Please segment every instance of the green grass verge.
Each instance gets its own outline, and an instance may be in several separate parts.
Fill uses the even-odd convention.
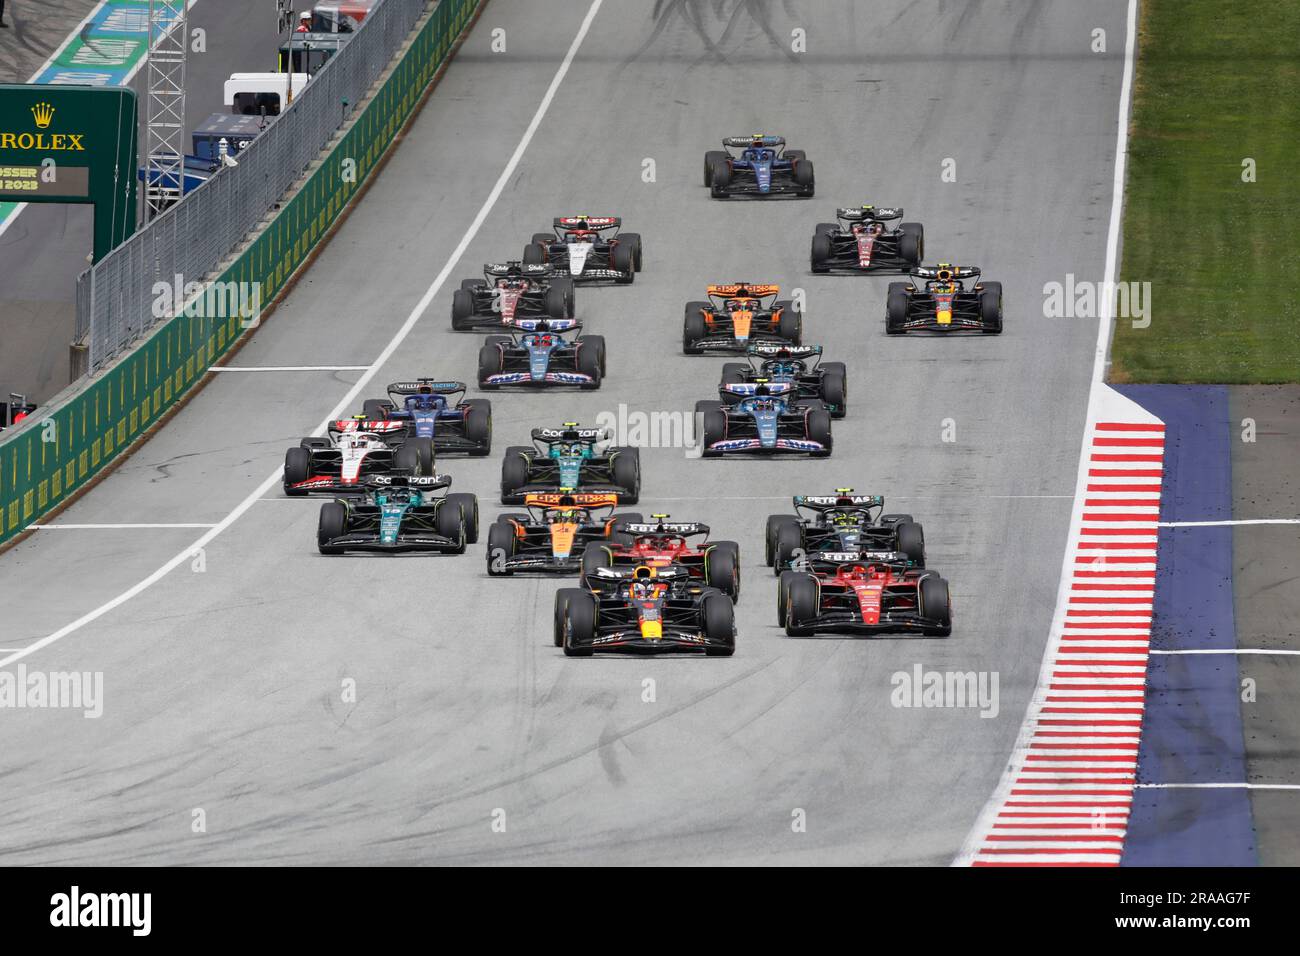
[[[1300,381],[1300,0],[1142,0],[1134,107],[1130,140],[1121,280],[1151,283],[1151,325],[1137,330],[1127,318],[1118,319],[1112,351],[1111,382],[1280,383]],[[1243,182],[1243,160],[1255,159],[1256,182]]]

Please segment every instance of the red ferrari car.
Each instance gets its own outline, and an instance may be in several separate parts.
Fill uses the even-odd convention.
[[[631,540],[592,543],[583,551],[582,562],[583,582],[597,567],[645,567],[658,568],[673,565],[685,568],[693,578],[728,595],[733,601],[737,600],[740,588],[739,545],[732,541],[690,541],[695,538],[706,538],[711,529],[702,523],[667,522],[668,514],[655,514],[651,523],[622,524],[619,530]]]
[[[952,615],[948,583],[934,571],[918,569],[901,553],[873,558],[870,563],[860,563],[859,555],[849,552],[842,555],[820,554],[815,572],[788,570],[780,575],[777,602],[777,617],[789,636],[809,636],[819,632],[866,634],[915,631],[928,636],[950,636]]]

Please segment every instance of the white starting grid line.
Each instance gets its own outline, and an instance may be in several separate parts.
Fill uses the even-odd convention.
[[[1236,789],[1278,791],[1300,791],[1300,784],[1261,784],[1229,782],[1231,783],[1136,783],[1132,785],[1136,789]]]
[[[1167,528],[1200,527],[1220,527],[1244,525],[1277,525],[1300,524],[1300,518],[1269,518],[1267,519],[1246,519],[1203,521],[1169,522],[1158,522],[1158,527]]]
[[[1262,656],[1275,655],[1287,656],[1286,655],[1300,656],[1300,650],[1288,649],[1232,648],[1214,648],[1212,649],[1184,649],[1150,650],[1149,654],[1166,656],[1183,655],[1258,655]]]
[[[60,523],[58,524],[32,524],[27,527],[33,530],[123,530],[146,529],[209,529],[215,527],[215,523]]]
[[[330,371],[365,371],[371,366],[357,365],[321,365],[317,366],[210,366],[208,372],[307,372]]]

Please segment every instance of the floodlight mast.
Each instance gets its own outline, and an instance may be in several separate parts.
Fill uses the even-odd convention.
[[[187,0],[149,0],[149,39],[147,66],[145,220],[150,221],[180,200],[184,193],[185,71],[188,40],[187,17]]]

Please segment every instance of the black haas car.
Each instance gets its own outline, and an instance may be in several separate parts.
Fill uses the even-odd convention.
[[[642,266],[642,247],[640,234],[620,232],[622,220],[618,217],[598,217],[576,215],[554,218],[553,233],[536,233],[523,253],[523,263],[531,265],[549,264],[560,274],[576,282],[612,281],[617,284],[631,284]]]
[[[965,332],[991,334],[1001,333],[1003,327],[1002,286],[1000,282],[982,282],[980,268],[941,263],[933,267],[919,267],[911,270],[912,282],[891,282],[888,287],[886,315],[886,333],[892,335],[917,332],[949,334]]]
[[[526,265],[518,261],[484,264],[484,279],[465,279],[453,294],[452,307],[452,328],[459,331],[493,329],[509,324],[518,318],[571,318],[575,313],[573,280],[567,276],[558,274],[553,267],[544,264]]]
[[[796,514],[768,515],[765,532],[765,561],[778,575],[798,564],[815,564],[824,553],[841,554],[851,552],[863,561],[877,554],[901,553],[917,568],[925,568],[925,543],[923,527],[908,514],[884,514],[884,497],[877,495],[858,495],[850,488],[840,488],[832,495],[795,495],[792,500]]]
[[[589,589],[569,588],[559,590],[556,594],[553,631],[555,645],[563,648],[566,656],[591,656],[597,652],[654,653],[691,651],[711,656],[732,656],[736,642],[733,602],[724,592],[701,584],[684,567],[672,566],[657,568],[641,565],[631,568],[597,567],[585,576]]]
[[[866,205],[856,208],[840,208],[836,210],[837,223],[820,223],[816,226],[811,246],[811,272],[819,273],[841,270],[863,273],[882,272],[908,272],[922,263],[924,252],[924,229],[921,223],[905,222],[892,230],[887,223],[901,219],[904,213],[903,208],[881,207]]]

